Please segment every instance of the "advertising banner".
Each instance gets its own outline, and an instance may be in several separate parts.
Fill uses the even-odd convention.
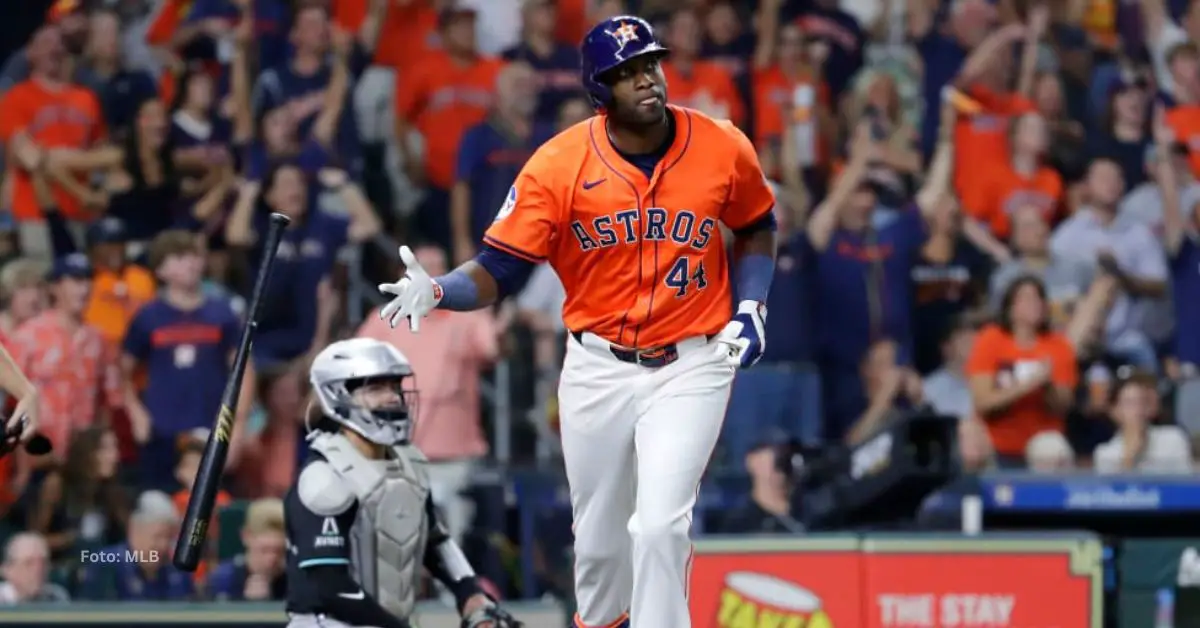
[[[857,537],[839,537],[800,539],[790,538],[719,541],[707,541],[697,544],[689,593],[693,628],[859,628],[865,625],[862,602],[862,555]]]
[[[863,543],[865,627],[870,628],[931,627],[1101,628],[1103,589],[1100,542],[1087,538],[991,538],[869,537]]]
[[[1102,579],[1099,543],[1090,537],[1011,538],[910,536],[876,538],[828,537],[709,541],[697,545],[690,594],[693,627],[700,628],[1101,628]]]

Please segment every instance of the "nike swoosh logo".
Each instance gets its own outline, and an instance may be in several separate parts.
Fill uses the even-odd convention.
[[[354,600],[361,600],[365,599],[365,592],[361,590],[356,593],[352,594],[348,593],[338,593],[339,597]]]
[[[606,177],[598,180],[592,181],[585,181],[582,186],[584,190],[589,190],[601,184],[606,181]]]

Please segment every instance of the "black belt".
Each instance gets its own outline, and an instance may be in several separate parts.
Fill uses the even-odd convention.
[[[676,344],[672,344],[649,349],[632,349],[610,344],[609,349],[613,356],[623,362],[634,364],[649,368],[659,368],[664,367],[676,361],[680,357]],[[582,345],[582,332],[572,330],[571,335]]]

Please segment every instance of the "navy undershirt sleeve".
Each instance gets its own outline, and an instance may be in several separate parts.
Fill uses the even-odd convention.
[[[536,268],[537,264],[512,255],[497,248],[485,244],[475,258],[477,263],[481,266],[495,279],[499,292],[497,300],[519,293],[523,288]]]

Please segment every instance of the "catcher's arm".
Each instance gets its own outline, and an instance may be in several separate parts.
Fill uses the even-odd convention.
[[[424,558],[424,565],[431,575],[446,586],[455,597],[457,610],[463,618],[462,628],[474,628],[484,626],[491,628],[519,628],[523,625],[498,606],[494,600],[484,592],[470,563],[439,520],[431,497],[426,503],[427,517],[430,528]]]

